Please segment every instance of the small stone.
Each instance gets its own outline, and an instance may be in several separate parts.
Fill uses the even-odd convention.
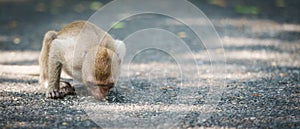
[[[271,65],[273,66],[277,66],[276,62],[272,62]]]
[[[63,126],[67,126],[69,124],[67,122],[63,122],[62,124]]]
[[[18,37],[15,37],[13,40],[14,45],[15,44],[19,44],[21,41],[22,40]]]
[[[235,105],[238,103],[236,101],[232,101],[232,104]]]
[[[181,38],[186,38],[187,36],[185,32],[179,32],[177,35]]]
[[[255,120],[257,118],[255,117],[250,117],[250,120]]]

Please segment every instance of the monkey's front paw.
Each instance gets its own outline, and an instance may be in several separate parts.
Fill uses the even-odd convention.
[[[47,93],[46,94],[47,99],[48,98],[55,99],[63,98],[65,96],[60,92],[58,92],[60,91],[56,89],[51,91]]]
[[[73,88],[69,82],[61,81],[60,84],[60,93],[64,95],[64,96],[69,95],[75,95],[76,94],[74,86]]]

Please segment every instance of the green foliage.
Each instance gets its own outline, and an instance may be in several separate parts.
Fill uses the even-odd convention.
[[[214,5],[220,6],[221,7],[225,7],[226,5],[226,1],[224,0],[207,0],[208,3]]]
[[[113,24],[112,27],[114,29],[121,29],[125,27],[125,23],[123,22],[117,22]]]
[[[250,14],[257,15],[259,13],[259,9],[257,7],[253,6],[245,6],[237,5],[236,7],[235,5],[235,10],[237,13],[244,14]]]
[[[104,5],[100,2],[96,1],[93,2],[91,2],[90,7],[90,9],[96,11]]]
[[[285,7],[286,5],[285,0],[276,0],[276,6],[279,7]]]

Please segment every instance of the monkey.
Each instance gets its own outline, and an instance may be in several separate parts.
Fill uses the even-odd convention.
[[[106,32],[99,27],[92,23],[87,21],[75,21],[68,24],[58,31],[49,30],[44,36],[43,42],[39,59],[40,72],[39,81],[40,84],[46,87],[46,97],[53,99],[62,98],[67,95],[71,94],[75,94],[74,88],[67,82],[60,81],[61,72],[63,71],[76,80],[84,83],[91,92],[95,99],[102,100],[106,97],[110,89],[114,87],[119,77],[121,64],[126,51],[125,45],[122,41],[113,39],[111,35]]]

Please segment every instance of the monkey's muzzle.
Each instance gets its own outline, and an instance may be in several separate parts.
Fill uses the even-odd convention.
[[[95,99],[100,100],[104,100],[106,97],[110,89],[114,87],[114,83],[102,84],[97,84],[89,82],[87,83],[89,84],[87,84],[92,94],[95,98]]]

